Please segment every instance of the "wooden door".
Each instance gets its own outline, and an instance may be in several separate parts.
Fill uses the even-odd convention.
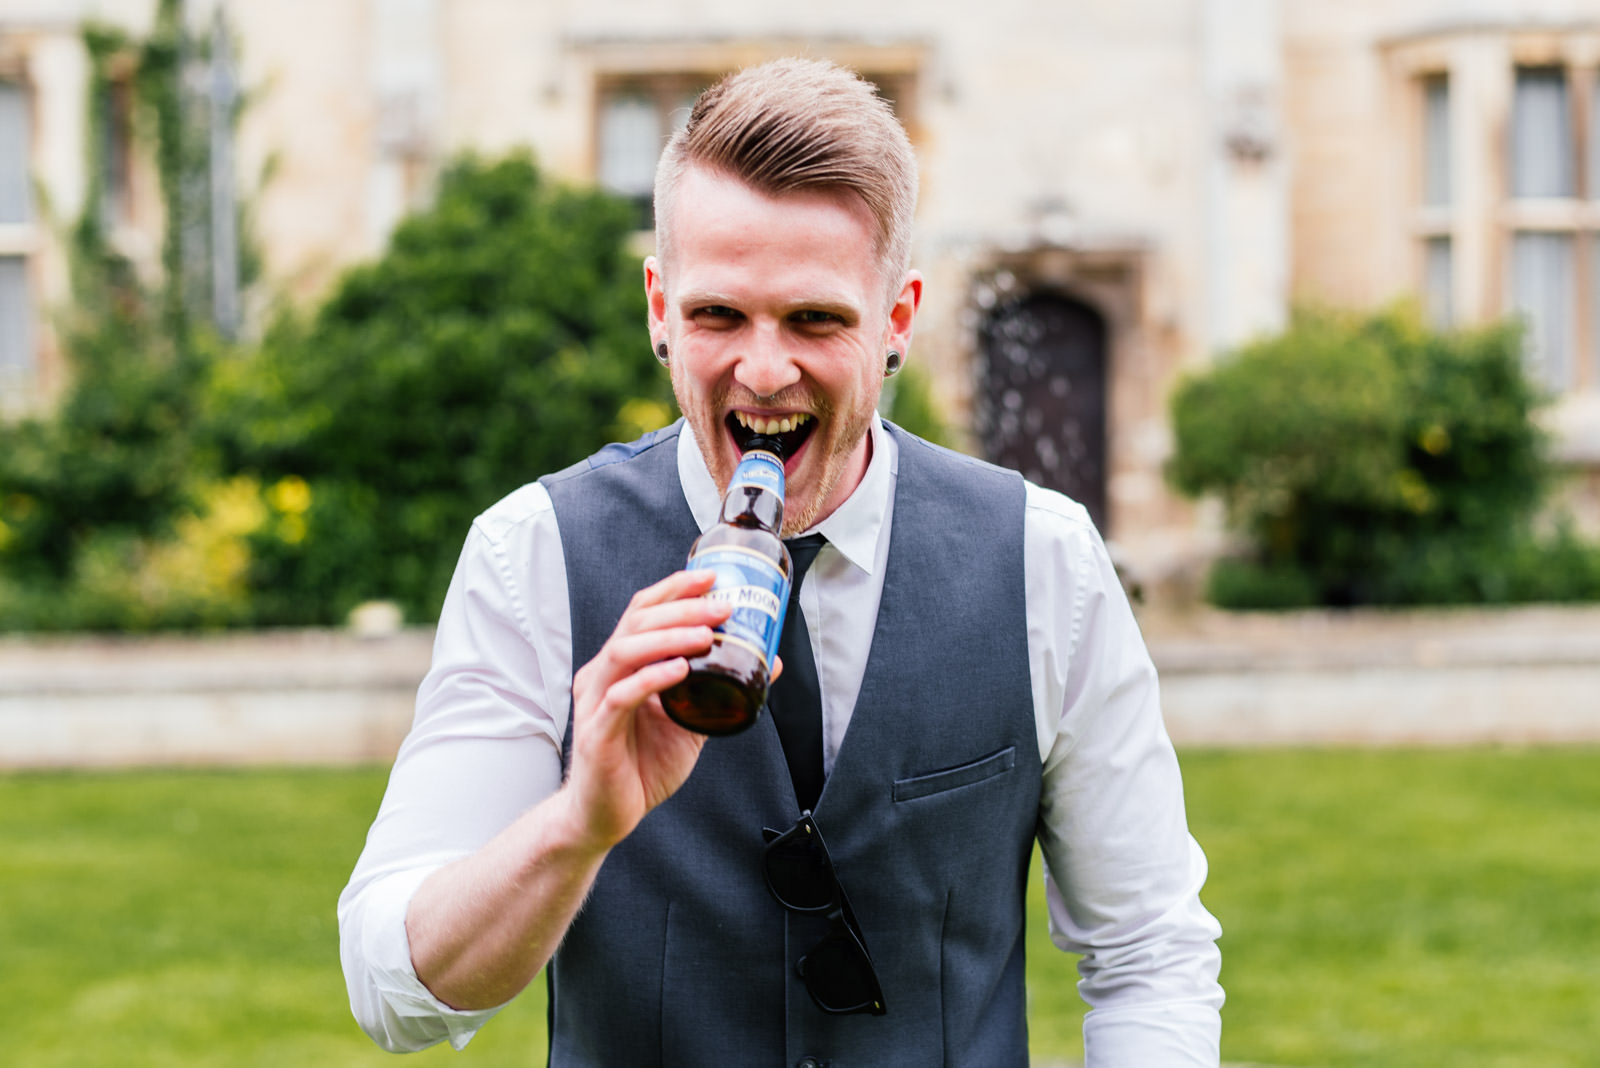
[[[1041,291],[1001,305],[990,314],[980,331],[981,375],[978,427],[986,457],[993,462],[1017,470],[1035,483],[1061,491],[1084,505],[1103,532],[1106,520],[1107,331],[1104,319],[1088,304],[1056,294]]]

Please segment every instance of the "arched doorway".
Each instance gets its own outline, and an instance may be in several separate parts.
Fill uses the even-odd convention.
[[[986,457],[995,463],[1016,469],[1035,483],[1061,491],[1084,505],[1102,532],[1106,521],[1106,430],[1107,330],[1104,318],[1087,304],[1055,293],[1036,291],[998,306],[988,315],[980,330],[981,377],[977,424]]]

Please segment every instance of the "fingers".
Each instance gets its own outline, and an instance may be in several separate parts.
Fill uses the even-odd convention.
[[[709,591],[715,580],[715,573],[709,570],[680,570],[653,584],[640,590],[634,594],[624,615],[635,610],[687,598],[699,597]]]
[[[574,695],[584,696],[603,690],[611,704],[625,709],[679,681],[688,670],[684,658],[705,654],[712,644],[712,627],[725,621],[731,612],[731,606],[703,598],[715,580],[711,571],[680,571],[635,594],[611,635],[597,655],[574,676]]]
[[[683,680],[688,674],[688,662],[682,656],[650,663],[613,683],[605,692],[604,700],[620,708],[635,708],[646,703],[651,697]],[[706,641],[706,648],[710,645],[709,636]]]
[[[713,626],[725,621],[732,609],[727,605],[704,598],[716,579],[711,571],[680,571],[634,594],[613,632],[614,638],[666,628],[688,626]]]
[[[577,725],[569,780],[594,840],[612,844],[631,831],[643,815],[677,789],[691,771],[704,740],[672,722],[663,711],[658,694],[687,677],[690,659],[711,649],[713,628],[731,615],[731,606],[704,598],[716,577],[709,571],[677,572],[635,594],[599,652],[573,675],[573,718]]]

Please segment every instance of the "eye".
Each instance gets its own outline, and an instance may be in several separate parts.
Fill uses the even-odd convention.
[[[695,320],[711,325],[729,324],[741,318],[740,313],[730,307],[722,305],[710,305],[697,308],[693,311],[692,316]]]
[[[844,318],[836,313],[818,309],[805,309],[793,313],[790,317],[790,321],[800,326],[808,328],[829,327],[844,325]]]

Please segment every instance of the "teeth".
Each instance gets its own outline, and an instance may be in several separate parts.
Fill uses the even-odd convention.
[[[773,435],[788,432],[809,421],[812,417],[807,412],[778,418],[755,416],[740,411],[735,413],[737,421],[744,427],[758,434]]]

